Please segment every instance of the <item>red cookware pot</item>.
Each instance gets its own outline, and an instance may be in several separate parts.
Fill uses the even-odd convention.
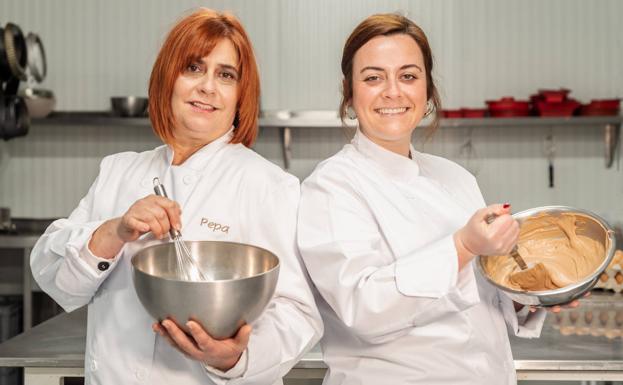
[[[562,102],[566,100],[570,90],[566,89],[562,89],[558,90],[539,90],[538,93],[542,100],[549,103],[557,103]]]
[[[607,115],[605,116],[619,115],[620,109],[620,99],[616,98],[617,99],[596,99],[592,100],[589,104],[582,106],[580,110],[580,115],[589,116]]]
[[[488,109],[480,108],[481,109],[475,108],[462,108],[461,110],[463,118],[482,118],[486,116],[487,110]]]
[[[489,110],[490,116],[495,117],[514,117],[529,116],[530,110],[530,105],[529,101],[522,101],[516,100],[512,97],[504,97],[499,100],[493,101],[486,101]]]
[[[462,110],[442,110],[441,113],[441,117],[446,118],[461,118],[463,117]]]
[[[573,99],[569,99],[559,102],[549,102],[542,100],[536,102],[536,109],[539,116],[553,117],[572,116],[581,105],[580,103]]]

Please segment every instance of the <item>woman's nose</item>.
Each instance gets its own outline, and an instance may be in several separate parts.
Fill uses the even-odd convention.
[[[201,78],[201,80],[199,86],[201,92],[207,94],[214,93],[216,89],[216,82],[214,76],[208,74]]]
[[[401,93],[399,85],[397,79],[388,79],[386,83],[385,82],[385,87],[383,91],[383,96],[385,97],[392,98],[400,96]]]

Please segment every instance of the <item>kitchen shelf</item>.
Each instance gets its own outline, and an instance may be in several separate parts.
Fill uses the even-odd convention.
[[[609,124],[620,125],[623,120],[623,116],[585,116],[580,117],[528,117],[506,118],[443,118],[440,126],[446,128],[455,127],[484,127],[529,126],[551,126],[572,125],[576,126],[587,125],[604,125]],[[118,117],[107,111],[93,112],[56,112],[46,118],[32,119],[32,125],[90,125],[94,126],[109,125],[136,126],[151,126],[149,119],[145,117],[134,118]],[[336,114],[336,118],[326,117],[316,117],[294,116],[289,118],[267,117],[261,117],[258,124],[262,127],[278,128],[282,127],[299,128],[316,128],[320,127],[331,128],[337,128],[343,126]]]
[[[583,116],[581,117],[528,117],[506,118],[445,118],[440,121],[441,128],[510,127],[520,127],[524,126],[541,127],[564,126],[585,126],[600,127],[604,128],[605,164],[608,169],[612,165],[619,140],[621,123],[623,120],[623,116]],[[279,128],[282,141],[284,163],[285,169],[289,168],[291,156],[292,129],[311,128],[338,128],[343,126],[335,111],[286,111],[280,116],[279,112],[273,115],[261,117],[259,121],[260,128]],[[54,125],[111,126],[134,126],[151,127],[149,118],[129,118],[114,116],[111,112],[105,111],[98,112],[56,112],[46,118],[32,120],[32,126]],[[350,121],[351,125],[356,125],[355,121]],[[423,127],[428,123],[424,122]]]

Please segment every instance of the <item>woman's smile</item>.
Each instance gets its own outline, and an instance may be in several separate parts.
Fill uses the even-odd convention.
[[[187,103],[191,106],[191,107],[193,111],[201,113],[210,113],[214,112],[218,110],[218,108],[211,104],[198,101],[191,101]]]

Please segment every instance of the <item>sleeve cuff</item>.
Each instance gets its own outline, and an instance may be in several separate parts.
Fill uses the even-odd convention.
[[[546,310],[541,308],[533,313],[529,311],[529,306],[524,306],[521,310],[517,311],[515,310],[513,301],[507,296],[505,294],[498,291],[498,295],[500,296],[500,304],[504,318],[515,336],[523,338],[539,338],[547,314]]]
[[[396,263],[395,272],[397,289],[404,295],[422,297],[439,298],[447,294],[457,285],[458,275],[458,258],[452,234],[415,252],[411,255],[398,259]]]
[[[232,368],[227,371],[223,371],[204,364],[204,367],[212,379],[219,384],[224,384],[227,382],[222,379],[232,379],[241,377],[246,372],[248,364],[248,358],[247,349],[245,349],[237,363]]]
[[[111,259],[102,258],[95,255],[91,251],[88,246],[90,244],[91,236],[89,238],[82,248],[80,249],[79,254],[80,259],[86,263],[90,268],[90,269],[95,275],[99,276],[103,274],[114,266],[119,257],[123,251],[123,249],[116,255]]]

